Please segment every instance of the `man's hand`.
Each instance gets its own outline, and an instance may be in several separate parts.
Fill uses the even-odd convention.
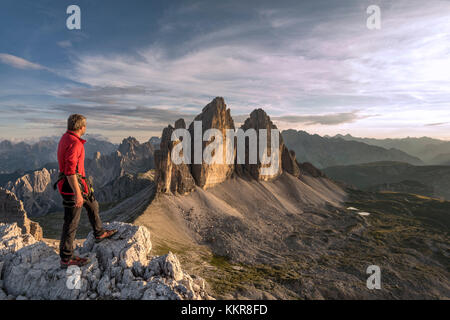
[[[67,176],[68,181],[71,187],[74,192],[75,196],[75,207],[82,207],[84,201],[82,195],[78,182],[77,177],[76,175],[69,175],[71,176]]]
[[[81,193],[77,193],[75,196],[75,207],[79,208],[83,206],[83,201],[84,203],[83,197]]]

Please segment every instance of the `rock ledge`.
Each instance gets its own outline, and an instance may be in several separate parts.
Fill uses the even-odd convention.
[[[150,233],[145,227],[118,222],[107,223],[106,228],[116,228],[119,232],[111,238],[96,244],[91,232],[82,246],[75,249],[76,254],[90,258],[90,263],[82,268],[72,267],[66,270],[60,268],[58,255],[54,249],[42,241],[37,241],[30,233],[24,233],[16,223],[10,224],[0,224],[0,299],[82,299],[159,299],[163,300],[202,299],[212,299],[205,290],[205,282],[202,278],[189,275],[183,271],[176,256],[170,252],[166,255],[150,257],[151,248]]]

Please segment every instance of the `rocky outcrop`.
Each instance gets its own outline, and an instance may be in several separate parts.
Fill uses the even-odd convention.
[[[159,150],[161,141],[161,138],[154,136],[150,138],[148,142],[151,144],[154,150]]]
[[[107,184],[123,174],[121,166],[121,162],[122,154],[117,150],[109,155],[103,155],[99,152],[96,153],[93,159],[85,159],[85,167],[86,175],[90,177],[96,190]]]
[[[315,166],[308,162],[303,162],[305,163],[299,163],[299,167],[302,172],[303,173],[310,176],[315,178],[320,177],[326,177],[326,175],[320,170],[315,167]]]
[[[284,143],[281,156],[282,166],[283,170],[287,172],[296,177],[299,177],[302,171],[299,166],[296,160],[295,152],[293,150],[289,150],[285,144]]]
[[[96,244],[91,232],[83,245],[75,250],[78,253],[90,258],[90,263],[80,268],[72,267],[66,270],[59,267],[59,257],[53,248],[42,241],[38,242],[31,235],[22,233],[16,224],[0,224],[0,298],[15,299],[83,299],[126,299],[130,300],[143,299],[159,299],[163,300],[174,299],[212,299],[205,290],[205,282],[202,278],[191,276],[183,271],[178,260],[174,254],[170,253],[162,256],[150,257],[151,244],[149,231],[144,227],[118,222],[112,222],[106,227],[118,229],[118,233],[112,238]]]
[[[149,170],[154,168],[154,150],[152,145],[149,141],[141,144],[133,137],[129,137],[126,139],[124,139],[118,149],[122,156],[121,159],[121,167],[123,173],[128,173],[135,174],[141,172],[145,172]]]
[[[180,141],[171,142],[171,136],[175,129],[186,127],[183,119],[179,119],[174,128],[170,125],[163,130],[160,148],[155,154],[155,159],[158,176],[158,192],[186,194],[193,190],[196,185],[204,189],[208,188],[223,182],[235,173],[242,176],[249,176],[258,180],[270,180],[275,178],[285,171],[296,177],[301,176],[294,152],[288,150],[276,126],[262,109],[255,109],[241,127],[244,132],[251,129],[255,130],[255,139],[245,138],[245,156],[244,163],[237,159],[238,137],[228,137],[230,141],[234,142],[232,146],[227,145],[227,138],[228,130],[235,130],[234,122],[228,109],[222,97],[217,97],[203,108],[201,113],[195,117],[189,128],[191,147],[189,159],[191,164],[184,163],[175,165],[171,158],[171,152]],[[220,133],[222,141],[212,137],[207,141],[203,141],[205,130],[214,129]],[[274,130],[278,135],[278,152],[271,153],[271,141]],[[250,163],[249,153],[252,147],[256,147],[257,163]],[[264,152],[259,150],[259,141],[265,137],[260,134],[260,129],[266,129]],[[205,161],[203,152],[207,155],[211,154],[212,158],[223,157],[219,163]],[[202,163],[196,163],[195,153],[197,149],[202,156]],[[264,163],[261,159],[261,154],[265,155],[268,160]],[[222,152],[216,154],[217,149]],[[197,123],[201,122],[201,128]]]
[[[266,154],[268,157],[272,154],[271,149],[272,130],[275,130],[279,133],[278,129],[263,109],[254,109],[241,127],[245,131],[253,128],[257,134],[257,141],[256,143],[258,155],[257,164],[252,164],[248,161],[250,142],[245,145],[246,164],[238,165],[238,173],[247,173],[254,178],[258,180],[270,180],[279,176],[284,170],[297,177],[299,176],[300,171],[295,160],[295,153],[291,153],[285,145],[281,134],[278,135],[278,144],[279,148],[278,153],[278,157],[272,157],[276,165],[271,164],[271,160],[269,164],[262,164],[260,160],[261,154]],[[259,133],[261,129],[267,130],[266,140],[267,142],[265,151],[260,150],[260,141],[261,137]],[[261,170],[264,168],[268,168],[273,165],[274,170],[268,174],[266,174]]]
[[[150,185],[154,184],[154,170],[149,170],[148,172],[136,174],[131,174],[127,173],[108,183],[101,188],[95,191],[95,196],[98,201],[102,203],[107,203],[118,202],[123,200],[136,194]]]
[[[56,180],[58,174],[57,170],[53,169],[48,170],[45,168],[30,172],[13,181],[9,181],[4,187],[12,192],[23,202],[24,208],[31,217],[44,215],[50,211],[60,209],[62,208],[61,196],[53,189],[53,184]]]
[[[39,224],[29,219],[25,210],[24,209],[22,201],[18,200],[15,194],[10,191],[0,187],[0,222],[5,223],[17,223],[18,227],[25,233],[31,234],[34,238],[38,240],[42,239],[43,234],[42,229]]]
[[[174,147],[182,141],[179,140],[175,141],[171,141],[171,137],[174,130],[180,128],[187,128],[183,119],[179,119],[175,124],[175,128],[170,125],[163,130],[160,146],[159,150],[155,150],[155,162],[158,174],[158,186],[157,188],[158,192],[169,193],[167,192],[185,194],[191,192],[195,187],[195,181],[191,174],[189,164],[184,163],[174,164],[171,159],[171,154]]]
[[[197,185],[205,189],[220,183],[224,181],[231,176],[234,171],[234,163],[227,164],[226,155],[227,151],[225,145],[226,143],[227,129],[235,129],[235,125],[230,113],[230,109],[228,109],[222,97],[217,97],[203,108],[201,113],[194,118],[194,121],[201,121],[202,127],[201,135],[200,139],[194,135],[194,122],[190,123],[189,130],[191,135],[192,153],[196,143],[201,144],[201,150],[202,154],[207,146],[214,142],[216,146],[216,150],[220,149],[223,150],[222,155],[221,163],[214,163],[208,164],[204,162],[196,165],[194,157],[192,157],[191,172],[194,179]],[[203,133],[210,129],[218,129],[223,138],[222,141],[217,142],[211,139],[210,141],[202,141]],[[235,150],[229,150],[233,154],[234,156]]]
[[[103,155],[98,152],[95,155],[93,159],[86,159],[85,163],[86,171],[86,175],[92,177],[94,185],[97,189],[109,183],[117,178],[127,174],[132,174],[132,175],[147,171],[154,168],[154,150],[150,142],[146,142],[141,144],[133,137],[129,137],[124,139],[116,151],[107,155]]]

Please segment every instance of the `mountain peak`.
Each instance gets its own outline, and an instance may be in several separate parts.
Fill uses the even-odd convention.
[[[252,111],[249,116],[241,127],[242,128],[244,129],[253,128],[256,130],[261,129],[277,129],[276,125],[274,124],[273,123],[267,113],[261,108],[257,108]]]

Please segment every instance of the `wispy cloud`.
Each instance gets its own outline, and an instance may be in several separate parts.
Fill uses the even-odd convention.
[[[68,40],[62,40],[64,41],[60,41],[56,44],[62,48],[68,48],[72,47],[72,42]]]
[[[175,122],[177,119],[182,118],[189,120],[195,116],[195,114],[183,112],[182,110],[172,109],[164,109],[141,106],[134,106],[126,107],[122,105],[115,105],[111,104],[105,105],[96,104],[92,105],[72,104],[63,104],[59,105],[53,106],[50,108],[55,111],[63,112],[68,114],[73,113],[80,113],[92,119],[101,120],[113,120],[119,123],[134,123],[140,120],[146,120],[147,127],[152,124],[160,125],[162,124],[166,125]]]
[[[274,120],[291,127],[308,126],[311,131],[317,129],[320,134],[336,134],[338,130],[366,136],[377,134],[388,136],[432,134],[436,136],[445,134],[444,123],[450,123],[448,108],[450,80],[447,73],[450,68],[450,2],[443,0],[429,0],[425,6],[420,0],[379,1],[382,12],[382,29],[374,31],[366,28],[366,2],[352,0],[332,5],[323,0],[286,2],[260,1],[253,3],[227,1],[212,5],[207,1],[171,6],[158,14],[151,32],[145,31],[145,40],[141,34],[126,33],[131,45],[123,45],[114,39],[107,39],[88,49],[83,41],[104,35],[100,27],[82,41],[75,37],[58,42],[63,36],[53,40],[70,64],[51,65],[54,74],[71,80],[48,92],[56,102],[46,103],[53,112],[64,115],[73,111],[86,113],[103,131],[115,125],[125,130],[145,131],[146,126],[162,127],[182,116],[188,121],[216,96],[223,96],[234,114],[244,118],[255,108],[263,108]],[[24,69],[43,69],[43,66],[3,52],[0,56],[0,62]],[[61,50],[72,46],[81,46],[82,50]],[[217,23],[217,17],[226,18]]]
[[[88,102],[103,103],[117,103],[121,101],[123,102],[129,100],[133,101],[132,97],[137,96],[150,96],[156,94],[160,94],[168,91],[165,89],[150,89],[143,86],[95,86],[91,87],[73,87],[53,92],[54,94],[62,97],[75,99]]]
[[[449,124],[449,122],[440,122],[438,123],[433,123],[425,124],[425,126],[433,127],[434,126],[440,126]]]
[[[319,115],[289,115],[277,117],[272,117],[272,119],[289,123],[303,124],[308,125],[335,125],[347,123],[352,123],[358,120],[376,116],[378,115],[365,115],[359,114],[359,111],[350,111],[352,112],[335,113]]]
[[[47,69],[47,68],[39,64],[31,62],[27,60],[10,54],[4,53],[0,53],[0,62],[11,66],[15,68],[22,69],[30,69],[34,70]]]
[[[257,107],[264,107],[271,115],[338,112],[344,113],[349,109],[373,110],[388,115],[391,109],[420,110],[431,104],[435,109],[444,107],[443,103],[450,99],[450,93],[441,89],[450,86],[450,82],[446,70],[450,69],[449,61],[446,57],[450,41],[450,21],[441,8],[450,6],[440,1],[438,6],[431,6],[425,10],[413,6],[406,12],[402,6],[394,7],[383,15],[383,28],[378,33],[366,29],[362,6],[357,6],[349,11],[317,21],[303,33],[297,33],[305,28],[305,22],[312,21],[304,16],[296,19],[294,13],[289,8],[261,11],[264,22],[252,20],[202,33],[186,42],[177,43],[176,48],[164,46],[157,43],[129,54],[81,54],[74,62],[74,70],[70,71],[74,80],[93,87],[116,87],[139,88],[143,91],[157,89],[150,95],[130,92],[135,103],[156,106],[182,106],[197,104],[200,110],[213,96],[224,96],[231,107],[239,112],[248,112]],[[102,102],[111,98],[101,94]],[[320,97],[316,102],[312,102],[314,97]],[[93,97],[88,92],[88,100]],[[80,99],[86,99],[80,94]]]

